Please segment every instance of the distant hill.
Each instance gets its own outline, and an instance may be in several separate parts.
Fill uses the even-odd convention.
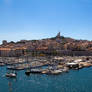
[[[59,52],[63,50],[68,51],[92,51],[92,41],[84,40],[77,40],[72,38],[66,37],[60,35],[60,31],[55,37],[43,39],[41,40],[23,40],[16,42],[10,41],[12,42],[7,42],[5,39],[3,42],[0,46],[0,52],[1,56],[6,55],[14,55],[12,54],[20,56],[21,54],[24,55],[22,54],[27,54],[27,52],[38,51],[45,51],[43,52],[48,51],[48,52],[52,51],[56,52],[60,51]]]

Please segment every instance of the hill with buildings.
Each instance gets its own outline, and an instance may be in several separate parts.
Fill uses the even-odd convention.
[[[60,35],[60,31],[55,37],[49,38],[38,40],[21,40],[17,42],[12,42],[14,41],[8,42],[5,40],[3,40],[1,45],[0,46],[0,56],[17,56],[32,55],[37,55],[41,54],[48,55],[74,55],[74,54],[78,55],[82,54],[80,55],[91,55],[92,51],[92,41],[84,40],[77,40],[72,38],[66,37]]]

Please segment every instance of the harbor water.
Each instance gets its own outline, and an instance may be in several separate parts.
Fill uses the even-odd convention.
[[[58,75],[53,75],[37,74],[30,74],[30,76],[26,76],[24,70],[18,71],[17,72],[17,77],[15,78],[9,78],[5,77],[6,71],[7,73],[6,67],[0,67],[0,92],[92,92],[92,67],[88,68],[84,68],[79,70],[70,70],[69,73],[65,73]]]

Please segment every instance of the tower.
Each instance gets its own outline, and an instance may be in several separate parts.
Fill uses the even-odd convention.
[[[59,44],[61,42],[61,38],[60,31],[56,36],[56,40]]]
[[[60,32],[59,32],[56,37],[56,38],[60,38],[61,36],[60,37]]]

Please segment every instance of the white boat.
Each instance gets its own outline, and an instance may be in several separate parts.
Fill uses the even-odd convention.
[[[6,77],[16,77],[16,73],[8,73],[7,72]]]
[[[59,74],[63,72],[60,70],[55,70],[50,72],[52,73],[50,74]]]

